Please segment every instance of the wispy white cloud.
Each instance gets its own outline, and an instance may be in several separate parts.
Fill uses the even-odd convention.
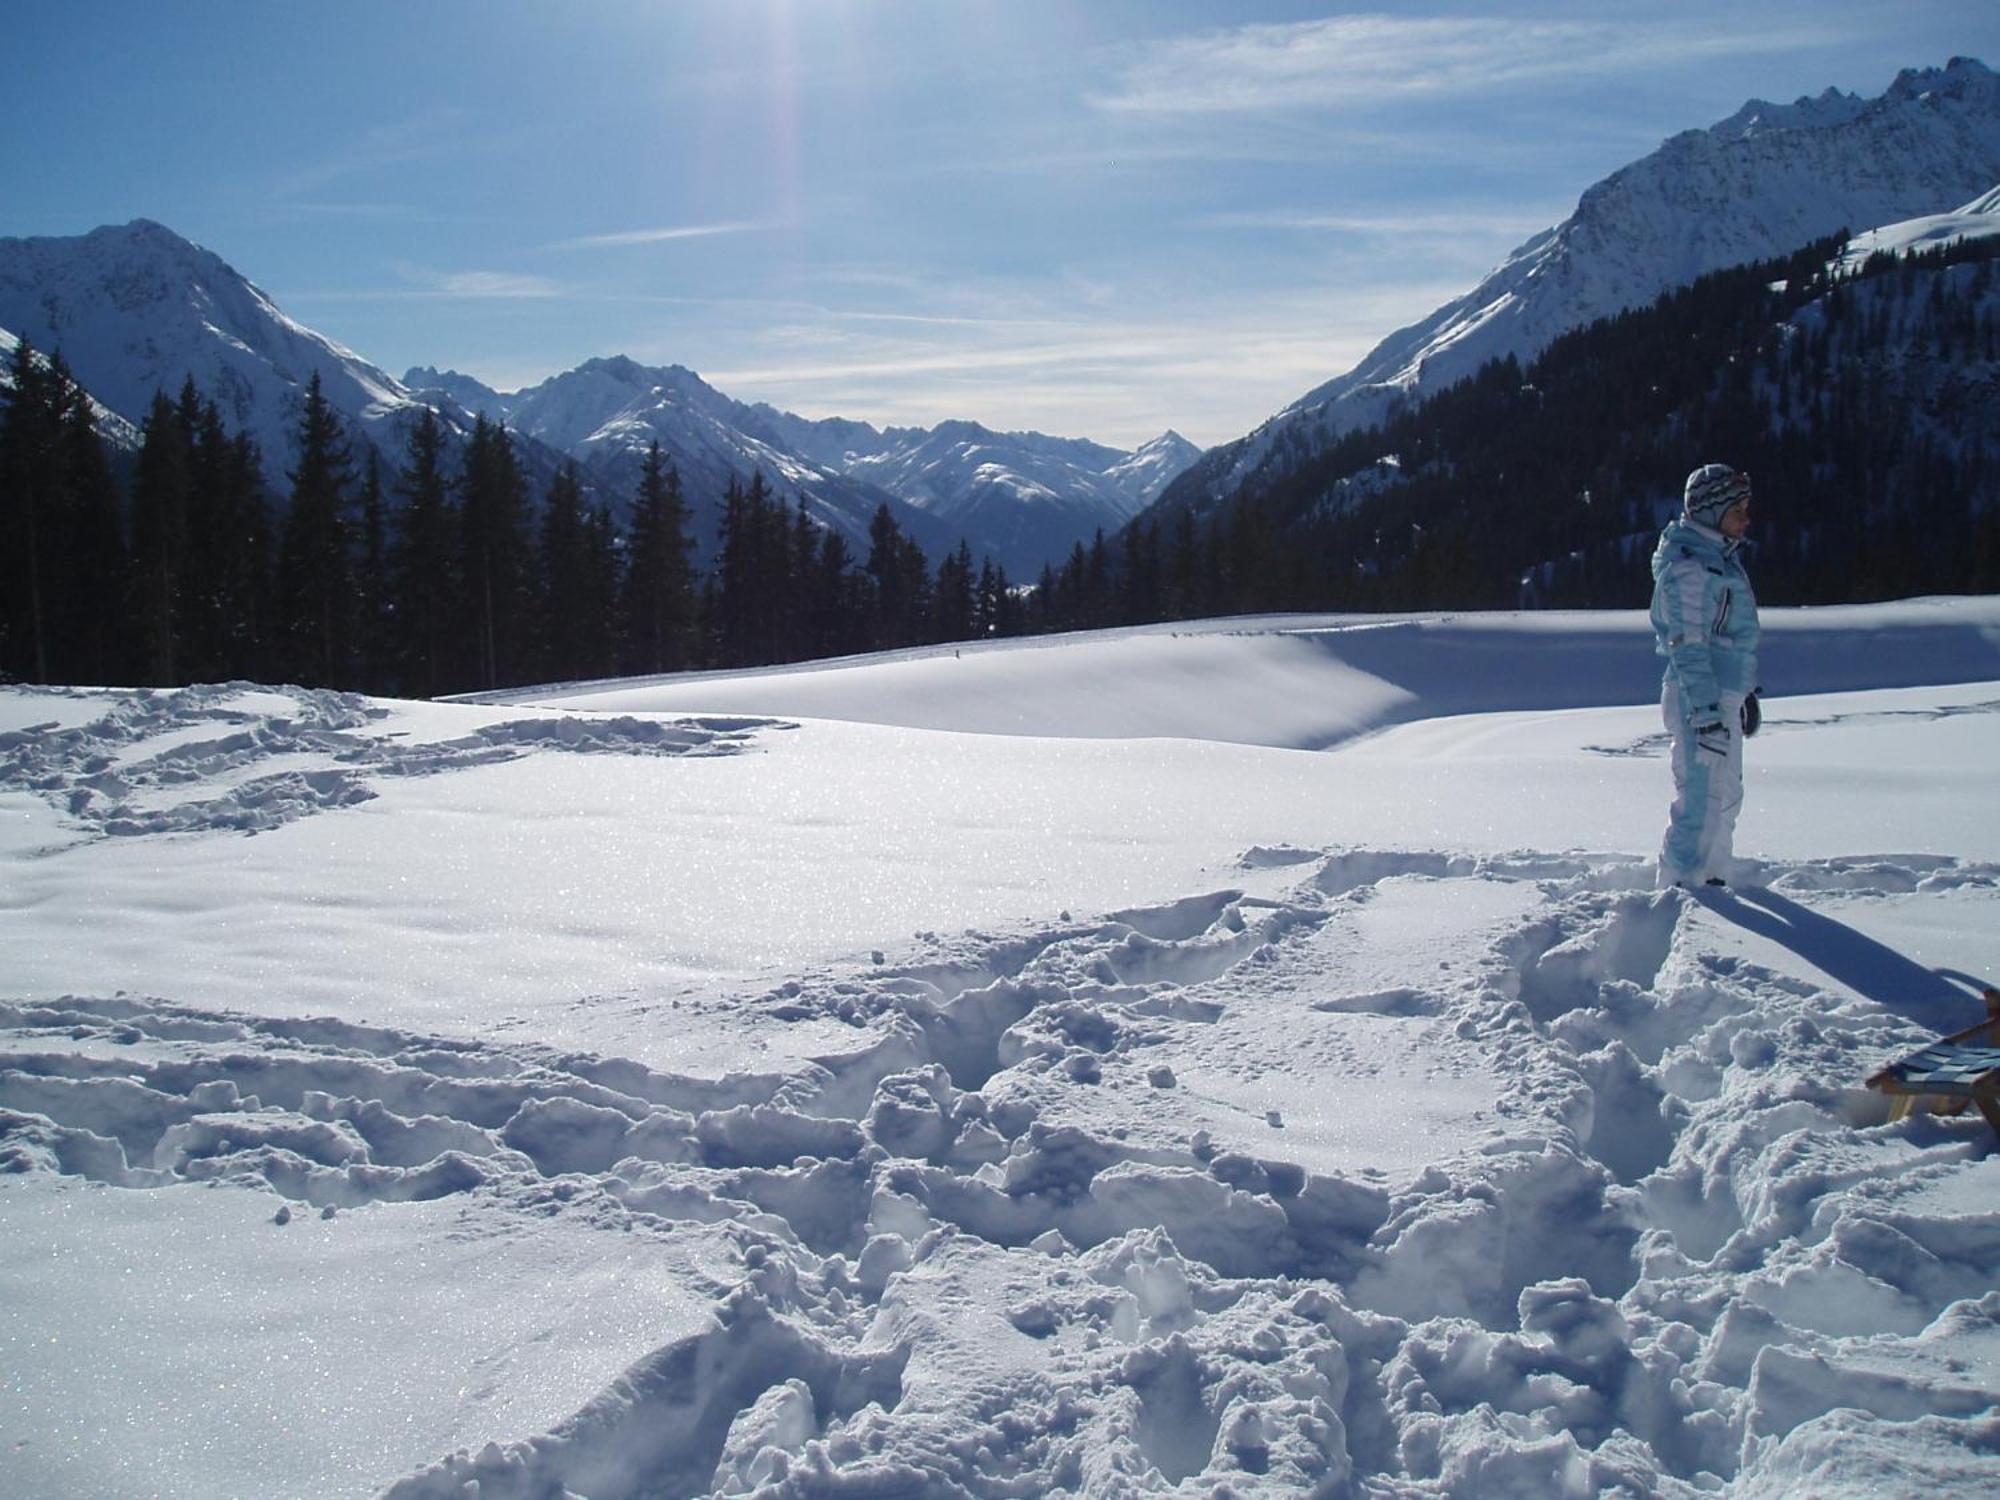
[[[731,221],[706,224],[654,227],[572,238],[554,243],[546,248],[563,251],[602,249],[657,244],[735,234],[766,231],[782,227],[777,221]]]
[[[875,422],[928,424],[970,412],[988,423],[1136,445],[1172,425],[1198,442],[1219,442],[1246,432],[1300,394],[1354,364],[1386,329],[1416,316],[1459,287],[1442,281],[1417,287],[1302,289],[1256,299],[1231,299],[1226,306],[1176,304],[1172,317],[1127,317],[1042,329],[996,325],[910,329],[817,326],[755,350],[737,345],[703,368],[704,378],[741,399],[767,401],[809,415],[862,417]]]
[[[509,272],[468,270],[442,273],[436,278],[435,289],[444,296],[455,298],[508,300],[553,298],[565,295],[564,287],[544,277]]]
[[[1542,214],[1480,211],[1389,214],[1372,214],[1275,210],[1210,214],[1190,221],[1192,227],[1260,231],[1290,231],[1392,238],[1477,234],[1484,236],[1511,236],[1532,234],[1557,221],[1561,213]]]
[[[403,281],[402,286],[329,289],[299,289],[288,292],[288,299],[299,302],[384,302],[434,300],[545,300],[571,297],[571,289],[547,278],[514,272],[482,270],[438,270],[399,262],[393,268]]]
[[[1462,92],[1563,75],[1608,74],[1642,64],[1655,68],[1674,62],[1826,46],[1838,40],[1825,30],[1692,28],[1665,22],[1582,21],[1468,16],[1436,17],[1360,14],[1281,24],[1259,24],[1168,39],[1143,48],[1121,68],[1111,88],[1089,97],[1098,109],[1125,113],[1200,114],[1369,106],[1394,98]]]

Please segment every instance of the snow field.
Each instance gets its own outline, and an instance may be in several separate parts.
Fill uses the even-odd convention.
[[[1885,1120],[1866,1073],[1977,1013],[1971,982],[2000,976],[2000,832],[1988,776],[1995,685],[1898,687],[1939,654],[1882,656],[1869,691],[1774,701],[1743,826],[1754,883],[1699,901],[1649,885],[1648,848],[1665,799],[1654,710],[1608,707],[1411,721],[1322,756],[1237,744],[1001,738],[794,719],[722,695],[672,720],[502,706],[402,705],[241,685],[176,694],[0,694],[0,961],[0,1471],[11,1493],[520,1495],[1639,1494],[1986,1494],[2000,1478],[2000,1237],[1990,1133],[1976,1118]],[[1416,680],[1427,644],[1417,629],[1373,666]],[[1928,610],[1951,640],[1984,628],[1977,606]],[[1337,711],[1361,723],[1393,694],[1366,683]],[[1246,675],[1270,644],[1244,635]]]

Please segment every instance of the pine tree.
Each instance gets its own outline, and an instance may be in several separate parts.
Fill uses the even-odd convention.
[[[902,643],[910,608],[905,586],[905,571],[901,564],[903,533],[885,501],[879,505],[870,522],[870,550],[864,569],[872,585],[872,613],[874,622],[870,643],[878,649]]]
[[[979,576],[974,589],[974,605],[972,625],[973,635],[979,639],[995,635],[999,608],[999,575],[991,558],[983,558]]]
[[[0,536],[5,558],[0,604],[0,668],[41,683],[51,681],[52,591],[63,538],[60,533],[62,472],[61,414],[63,403],[59,373],[40,363],[25,338],[17,344],[4,411],[0,409]]]
[[[292,490],[281,538],[279,584],[281,620],[290,675],[306,685],[340,685],[352,681],[354,584],[351,554],[352,526],[347,510],[352,461],[335,412],[323,394],[318,373],[313,372],[298,427],[299,460],[290,474]]]
[[[966,640],[973,634],[974,588],[970,544],[962,539],[957,549],[942,560],[938,567],[931,614],[933,639],[940,641]]]
[[[844,655],[860,649],[869,602],[862,583],[853,570],[853,557],[847,541],[836,528],[829,527],[822,533],[812,581],[812,647],[815,655]]]
[[[748,661],[750,624],[749,620],[756,542],[747,496],[733,476],[727,486],[718,520],[718,540],[712,604],[705,611],[712,636],[715,659],[722,665],[742,665]]]
[[[652,674],[680,671],[689,664],[693,646],[694,594],[688,516],[677,471],[664,463],[657,440],[649,448],[632,517],[628,564],[623,591],[623,634],[627,669]]]
[[[581,479],[573,460],[560,467],[551,484],[542,513],[537,574],[540,585],[541,656],[540,673],[547,680],[566,681],[591,675],[585,641],[591,608],[591,570],[588,561]]]
[[[181,601],[182,674],[192,680],[219,680],[241,671],[231,658],[232,603],[225,578],[228,569],[227,546],[231,443],[214,402],[205,403],[191,377],[184,382],[175,410],[188,460],[187,547]]]
[[[783,638],[782,643],[783,660],[794,661],[818,655],[815,639],[815,592],[819,559],[818,527],[811,519],[804,495],[795,500],[786,557],[786,569],[781,601]]]
[[[272,517],[260,450],[250,434],[239,432],[231,442],[225,480],[224,531],[219,541],[224,553],[221,576],[229,603],[229,641],[230,675],[270,676],[277,614]]]
[[[408,433],[405,457],[394,486],[400,503],[393,522],[388,561],[388,611],[395,676],[401,690],[428,698],[456,684],[451,641],[461,593],[458,550],[459,531],[443,462],[444,433],[435,413],[426,407]]]
[[[109,684],[125,681],[131,668],[127,606],[127,555],[120,501],[97,427],[91,398],[72,382],[63,421],[65,460],[73,518],[65,570],[64,602],[57,616],[60,632],[69,649],[62,677],[69,682]]]
[[[618,667],[619,607],[623,584],[620,540],[607,505],[592,502],[585,507],[583,544],[586,591],[579,627],[584,675],[594,678],[612,675]]]
[[[153,685],[174,685],[180,682],[180,595],[187,542],[188,456],[183,430],[172,403],[161,393],[156,393],[145,421],[133,488],[133,615],[138,638],[141,676]]]
[[[389,578],[387,513],[378,452],[370,445],[363,473],[359,511],[358,544],[355,557],[355,600],[357,656],[361,683],[366,691],[384,694],[394,687],[392,642],[394,634]]]
[[[462,550],[472,681],[488,689],[519,680],[529,613],[528,549],[526,539],[526,499],[510,437],[505,428],[489,423],[480,415],[466,455],[459,515],[463,536]]]

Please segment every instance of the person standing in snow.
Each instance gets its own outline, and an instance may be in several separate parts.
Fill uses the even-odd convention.
[[[1742,745],[1759,727],[1756,650],[1760,632],[1756,603],[1741,555],[1749,523],[1750,477],[1727,466],[1713,463],[1696,468],[1685,481],[1682,514],[1665,527],[1651,561],[1654,584],[1651,611],[1657,653],[1666,659],[1661,710],[1671,741],[1675,792],[1658,866],[1659,886],[1726,885],[1730,871],[1734,828],[1742,800]]]

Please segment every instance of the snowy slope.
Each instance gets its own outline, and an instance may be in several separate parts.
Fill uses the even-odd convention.
[[[403,384],[415,396],[434,405],[448,402],[474,416],[484,415],[491,423],[504,423],[508,420],[513,399],[496,391],[474,378],[455,371],[440,371],[433,367],[414,367],[404,373]]]
[[[79,382],[94,398],[134,426],[143,421],[156,391],[175,397],[188,377],[218,406],[230,431],[246,431],[258,442],[271,484],[282,493],[306,386],[315,373],[329,402],[393,455],[402,451],[398,429],[420,409],[402,385],[363,358],[287,317],[269,297],[217,256],[149,220],[137,220],[75,237],[0,239],[0,327],[46,351],[59,348]]]
[[[136,426],[86,393],[86,398],[90,401],[99,436],[115,448],[126,452],[135,452],[139,446],[140,434]],[[19,351],[20,337],[0,327],[0,390],[12,390],[12,366]],[[34,354],[37,364],[46,367],[51,352],[37,347]]]
[[[2000,1480],[2000,1230],[1992,1133],[1976,1118],[1887,1121],[1864,1076],[1980,1009],[1968,985],[2000,979],[2000,797],[1991,770],[2000,626],[1993,601],[1773,613],[1778,692],[1750,758],[1738,891],[1700,902],[1649,887],[1667,780],[1646,644],[1628,616],[1253,620],[630,687],[647,710],[564,689],[530,704],[401,704],[285,688],[0,694],[0,1488],[13,1495],[583,1496],[746,1494],[1448,1496],[1989,1494]],[[1029,703],[1033,733],[967,733],[996,693]],[[922,696],[936,727],[902,727]]]
[[[1104,472],[1138,503],[1136,509],[1142,509],[1156,499],[1173,480],[1199,457],[1201,450],[1178,433],[1170,429],[1139,447]]]
[[[2000,78],[1976,59],[1955,58],[1943,69],[1907,70],[1873,101],[1833,91],[1783,107],[1756,100],[1707,130],[1689,130],[1585,191],[1572,217],[1524,243],[1473,290],[1383,341],[1353,369],[1312,390],[1244,439],[1209,452],[1174,494],[1202,509],[1286,443],[1318,444],[1377,421],[1412,393],[1437,391],[1509,353],[1526,361],[1559,336],[1719,269],[1785,254],[1843,228],[1882,225],[1949,210],[2000,182]]]
[[[1968,241],[2000,236],[2000,186],[1995,187],[1953,212],[1921,216],[1862,232],[1851,239],[1840,257],[1846,266],[1858,266],[1877,253],[1903,255],[1932,251]]]

